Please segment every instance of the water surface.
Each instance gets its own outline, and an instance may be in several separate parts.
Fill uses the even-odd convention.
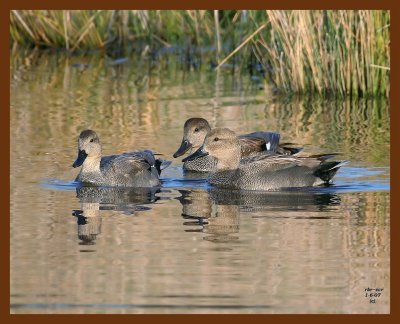
[[[272,93],[257,75],[240,74],[227,67],[216,75],[205,57],[201,66],[190,66],[176,53],[164,53],[152,61],[130,57],[116,65],[102,55],[68,57],[63,54],[33,52],[28,55],[13,52],[11,62],[11,174],[10,265],[11,313],[389,313],[390,290],[389,105],[384,100],[330,101],[289,98]],[[171,158],[181,142],[183,122],[194,115],[208,119],[213,127],[228,127],[240,133],[262,130],[279,131],[283,141],[299,143],[310,153],[337,152],[350,163],[339,171],[332,187],[290,192],[243,192],[220,190],[209,187],[204,178],[187,178],[182,172],[180,159]],[[163,188],[151,191],[132,189],[80,187],[73,181],[78,171],[71,167],[77,153],[77,137],[84,128],[96,129],[103,144],[103,154],[151,148],[174,162],[162,175]],[[382,295],[372,303],[365,295],[365,288],[383,288]]]

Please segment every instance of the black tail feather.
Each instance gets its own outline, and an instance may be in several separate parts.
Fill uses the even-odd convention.
[[[348,163],[348,161],[329,161],[331,162],[326,162],[322,163],[319,167],[314,173],[315,176],[318,177],[326,183],[330,183],[329,182],[334,176],[341,166],[342,166]]]
[[[155,166],[159,175],[161,174],[161,171],[168,167],[172,162],[173,161],[164,160],[160,159],[156,159],[155,162]]]

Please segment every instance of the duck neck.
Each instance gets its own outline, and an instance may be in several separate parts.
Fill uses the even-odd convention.
[[[100,167],[101,155],[97,155],[95,156],[88,156],[83,163],[81,172],[86,173],[91,173],[100,172]]]
[[[218,159],[217,166],[217,170],[223,171],[228,170],[235,170],[239,168],[241,156],[240,151],[238,152],[235,150],[234,150],[227,152],[228,153],[223,156],[223,158]]]

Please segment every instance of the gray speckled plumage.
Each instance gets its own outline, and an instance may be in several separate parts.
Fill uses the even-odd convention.
[[[279,146],[280,135],[279,133],[258,131],[252,133],[238,136],[241,148],[241,157],[253,156],[265,151],[273,152],[277,152],[280,154],[293,154],[298,152],[302,149],[296,148],[290,148]],[[182,155],[187,152],[192,153],[198,149],[203,143],[206,136],[211,130],[209,123],[204,118],[190,118],[185,122],[183,138],[179,148],[173,155],[175,158]],[[187,171],[208,172],[215,170],[216,166],[216,162],[214,158],[210,156],[206,156],[193,160],[184,160],[183,169]]]
[[[217,187],[235,189],[258,190],[274,190],[282,188],[287,188],[317,186],[323,184],[329,183],[331,179],[340,167],[346,163],[346,161],[338,162],[326,162],[326,159],[333,155],[319,155],[304,157],[299,157],[267,153],[241,159],[241,152],[239,139],[233,131],[225,128],[216,128],[207,135],[203,145],[194,153],[185,159],[189,161],[200,157],[211,156],[217,159],[217,166],[215,171],[211,173],[208,179],[209,183]]]
[[[209,156],[200,157],[196,159],[189,161],[185,161],[183,165],[183,169],[186,171],[207,172],[209,172],[216,169],[217,160],[213,157],[208,155]]]
[[[91,130],[85,130],[81,132],[78,141],[78,157],[72,166],[77,167],[83,165],[75,181],[97,185],[131,187],[152,187],[160,185],[159,172],[163,169],[165,165],[169,165],[167,161],[157,162],[151,151],[132,152],[102,157],[101,154],[101,143],[96,133]]]

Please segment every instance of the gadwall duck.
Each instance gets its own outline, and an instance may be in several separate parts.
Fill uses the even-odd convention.
[[[279,144],[280,134],[273,132],[264,132],[260,131],[239,136],[242,157],[254,155],[260,152],[267,151],[290,155],[300,152],[302,148],[289,147],[290,143]],[[211,128],[207,120],[200,118],[190,118],[185,122],[184,127],[183,138],[180,146],[173,156],[175,158],[179,157],[187,152],[192,153],[198,149],[203,143],[206,136],[211,130]],[[194,171],[207,172],[215,170],[216,164],[215,158],[211,156],[206,156],[191,160],[186,160],[183,165],[183,170]]]
[[[78,156],[76,160],[73,164],[74,168],[81,166],[82,167],[75,181],[97,185],[131,187],[152,187],[160,185],[159,175],[162,169],[166,168],[171,162],[158,159],[155,159],[154,154],[148,150],[136,152],[123,153],[123,154],[102,157],[102,147],[99,138],[95,132],[91,130],[85,130],[81,132],[78,141]]]
[[[204,143],[196,152],[184,159],[184,161],[194,160],[199,157],[210,156],[214,157],[217,161],[216,171],[211,173],[208,179],[209,183],[217,187],[234,189],[257,190],[273,190],[283,188],[310,187],[329,183],[340,167],[347,163],[347,161],[338,161],[327,162],[326,160],[336,154],[330,154],[316,155],[305,157],[299,157],[287,155],[280,155],[272,153],[261,154],[251,157],[241,159],[241,148],[240,141],[234,132],[226,128],[216,128],[209,133],[206,137]]]

